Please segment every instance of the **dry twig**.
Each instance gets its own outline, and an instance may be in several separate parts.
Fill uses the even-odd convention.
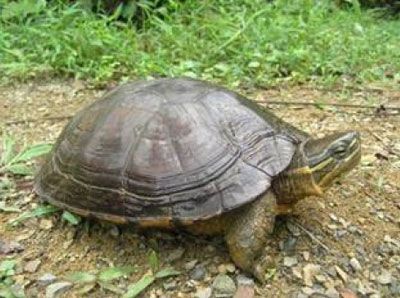
[[[299,223],[297,221],[291,220],[290,221],[291,223],[295,225],[305,233],[314,241],[327,251],[327,252],[331,253],[331,250],[315,236],[309,231],[305,228]]]

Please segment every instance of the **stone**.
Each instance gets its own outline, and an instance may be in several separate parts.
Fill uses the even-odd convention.
[[[305,285],[312,288],[314,276],[318,274],[320,271],[320,266],[315,264],[309,263],[303,267],[303,280]]]
[[[39,227],[44,230],[48,230],[52,229],[54,225],[52,220],[50,219],[45,219],[45,218],[40,220]]]
[[[179,248],[174,250],[167,256],[166,261],[169,262],[173,262],[178,260],[181,259],[185,251],[184,249]]]
[[[310,252],[306,251],[303,252],[303,257],[305,261],[309,261],[310,257]]]
[[[299,267],[293,267],[292,270],[293,275],[299,279],[302,279],[302,275],[301,270]]]
[[[37,260],[33,260],[26,263],[24,267],[24,271],[31,273],[32,273],[36,272],[39,267],[41,263],[40,259],[35,259]]]
[[[326,297],[331,298],[340,298],[340,294],[339,293],[335,288],[331,287],[332,288],[327,289],[324,294]]]
[[[303,287],[302,290],[302,292],[308,296],[310,296],[314,294],[315,292],[315,290],[313,288],[309,287]]]
[[[352,259],[351,257],[349,264],[350,262],[350,265],[354,271],[358,271],[362,270],[362,266],[361,265],[357,259],[353,257]]]
[[[202,265],[198,265],[191,271],[189,275],[190,279],[196,280],[198,281],[203,280],[206,274],[206,270],[204,266]]]
[[[345,288],[340,290],[340,294],[342,298],[357,298],[357,294],[352,291],[352,290]]]
[[[48,285],[56,281],[57,277],[54,275],[50,273],[45,273],[37,279],[38,284],[44,286]]]
[[[226,295],[228,297],[234,295],[236,288],[234,281],[227,275],[223,274],[219,274],[214,280],[212,284],[212,288],[216,292],[214,293],[220,297],[222,296],[222,297]]]
[[[297,257],[284,257],[283,264],[286,267],[292,267],[299,263],[298,262]]]
[[[172,282],[167,282],[163,283],[163,288],[167,291],[171,291],[177,288],[177,282],[174,280],[170,281]]]
[[[184,266],[185,270],[190,271],[188,270],[192,270],[195,267],[198,262],[198,260],[194,260],[190,261],[186,263],[185,264]]]
[[[297,238],[295,237],[289,236],[288,238],[283,241],[282,250],[288,254],[293,254],[295,251],[296,246],[297,242]]]
[[[116,238],[120,235],[120,232],[118,227],[116,226],[112,226],[110,230],[109,231],[110,235]]]
[[[321,274],[317,274],[316,276],[315,274],[315,279],[318,283],[323,284],[325,281],[326,283],[326,278],[325,276]]]
[[[72,287],[72,283],[68,282],[57,282],[47,286],[46,291],[45,297],[48,298],[54,298],[58,297],[63,294],[67,291]]]
[[[239,274],[236,278],[237,285],[240,286],[254,286],[255,283],[253,278],[243,275],[244,274]]]
[[[395,297],[400,297],[400,281],[393,281],[391,284],[389,289],[390,291],[394,298]]]
[[[236,291],[233,297],[234,298],[253,298],[255,293],[254,286],[242,285],[240,285]]]
[[[227,272],[232,273],[234,273],[236,270],[236,268],[234,264],[232,263],[228,263],[227,265],[226,263],[226,268]]]
[[[5,254],[16,253],[20,252],[24,250],[24,246],[19,243],[20,242],[14,241],[9,241],[1,240],[0,238],[0,254]]]
[[[339,266],[336,265],[334,266],[336,271],[338,275],[342,280],[345,284],[347,282],[348,278],[348,277],[347,273],[342,270]]]
[[[377,280],[380,284],[387,285],[385,284],[390,284],[392,280],[392,276],[390,272],[386,270],[383,270],[380,275],[378,275]]]
[[[205,288],[199,288],[194,295],[195,298],[210,298],[212,294],[212,289],[209,287]]]

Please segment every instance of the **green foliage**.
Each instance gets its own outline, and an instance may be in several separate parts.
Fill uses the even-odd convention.
[[[40,156],[48,153],[51,149],[51,145],[47,144],[41,144],[30,146],[25,148],[19,152],[15,152],[15,140],[7,135],[3,135],[2,148],[0,152],[0,175],[7,173],[10,173],[16,175],[31,175],[33,172],[31,167],[27,166],[26,163]]]
[[[21,298],[25,297],[24,292],[22,288],[18,288],[13,286],[14,282],[12,279],[12,276],[15,275],[15,268],[17,264],[16,260],[11,259],[7,259],[0,262],[0,297],[9,298]]]
[[[130,266],[125,266],[123,267],[111,267],[104,270],[100,272],[98,278],[100,281],[107,282],[125,276],[127,276],[136,270],[134,268]]]
[[[63,219],[72,225],[78,225],[80,223],[81,219],[79,216],[67,211],[63,211],[62,218]]]
[[[157,272],[159,268],[159,262],[157,254],[154,250],[151,250],[151,251],[148,257],[148,262],[151,268],[153,274]]]
[[[96,275],[87,272],[83,272],[79,271],[80,272],[75,272],[71,273],[66,276],[66,279],[72,282],[77,284],[84,283],[90,283],[95,281],[96,279]]]
[[[158,279],[160,279],[178,275],[181,273],[171,268],[166,268],[159,270],[159,259],[157,253],[153,250],[151,250],[148,258],[148,262],[151,268],[151,274],[142,276],[140,280],[135,283],[128,286],[128,291],[121,296],[124,298],[132,298],[136,297],[141,293],[154,282]]]
[[[116,12],[110,15],[95,14],[79,5],[73,5],[67,1],[49,1],[44,6],[40,0],[33,6],[33,1],[23,0],[20,5],[32,4],[33,8],[23,11],[10,4],[6,6],[8,11],[1,19],[0,44],[0,70],[3,82],[47,75],[71,76],[90,80],[94,83],[103,83],[111,79],[125,80],[139,77],[158,76],[188,76],[219,81],[232,85],[243,83],[247,85],[277,84],[283,81],[302,82],[310,80],[329,83],[343,77],[354,83],[388,79],[398,80],[400,71],[400,34],[400,20],[375,19],[372,12],[363,11],[355,6],[351,9],[339,9],[332,0],[301,0],[297,1],[279,0],[268,2],[263,0],[215,1],[170,0],[165,2],[158,13],[150,13],[143,21],[143,25],[139,28],[130,22],[121,22],[119,15],[123,12]]]
[[[16,226],[22,222],[30,218],[39,217],[43,217],[54,213],[60,210],[56,207],[51,205],[42,205],[32,210],[24,212],[20,216],[15,219],[12,220],[8,223],[12,226]]]

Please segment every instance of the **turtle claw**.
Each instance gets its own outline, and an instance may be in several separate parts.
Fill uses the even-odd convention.
[[[275,264],[270,256],[264,256],[266,257],[259,258],[255,263],[253,267],[252,274],[256,279],[258,282],[262,283],[262,284],[266,282],[266,276],[268,269],[275,268]]]

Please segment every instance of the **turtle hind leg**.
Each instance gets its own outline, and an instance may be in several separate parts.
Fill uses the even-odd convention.
[[[259,280],[263,282],[265,270],[268,265],[262,257],[262,254],[269,236],[273,230],[276,208],[276,200],[274,195],[270,191],[267,194],[244,208],[230,214],[230,223],[225,233],[225,239],[231,256],[236,265],[243,270],[252,274]]]

